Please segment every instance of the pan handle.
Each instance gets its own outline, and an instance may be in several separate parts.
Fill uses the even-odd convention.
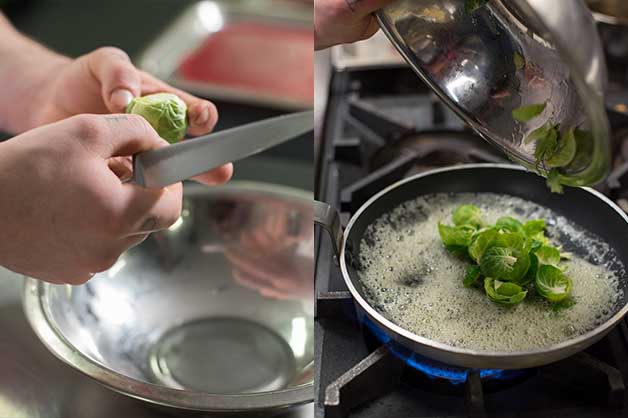
[[[338,211],[325,202],[315,200],[313,201],[314,209],[314,223],[320,226],[327,231],[331,239],[333,249],[335,258],[337,264],[340,256],[340,249],[342,245],[343,234]]]

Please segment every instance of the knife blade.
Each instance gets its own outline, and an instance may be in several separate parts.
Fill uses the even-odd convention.
[[[160,188],[195,176],[229,162],[236,161],[253,155],[280,144],[313,130],[313,111],[305,111],[276,117],[191,139],[185,140],[169,146],[136,154],[133,160],[134,175],[130,181],[149,188]]]

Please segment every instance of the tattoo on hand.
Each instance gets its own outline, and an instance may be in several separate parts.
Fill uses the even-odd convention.
[[[104,117],[105,119],[105,120],[118,123],[119,122],[128,120],[128,117],[123,115],[108,115]]]
[[[155,229],[157,225],[157,219],[154,217],[150,217],[146,219],[141,228],[142,231],[151,231]]]
[[[345,0],[345,1],[347,5],[350,9],[351,11],[355,12],[355,7],[358,6],[356,5],[362,1],[363,0]]]

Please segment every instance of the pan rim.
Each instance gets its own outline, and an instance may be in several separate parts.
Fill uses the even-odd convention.
[[[493,168],[531,173],[525,168],[514,164],[492,163],[475,163],[439,168],[414,175],[396,182],[381,190],[366,201],[350,219],[344,231],[340,252],[340,266],[343,278],[353,298],[365,312],[369,316],[395,333],[408,340],[433,349],[443,351],[462,356],[472,356],[476,358],[498,358],[506,361],[559,352],[581,344],[582,350],[608,333],[628,312],[628,302],[599,327],[573,338],[548,346],[530,350],[508,351],[488,351],[457,347],[436,341],[413,333],[397,325],[385,317],[371,306],[359,293],[355,287],[349,275],[345,259],[346,243],[354,225],[363,213],[378,199],[393,190],[417,179],[445,172],[483,168]],[[600,192],[589,187],[576,187],[593,195],[607,204],[628,224],[628,215],[611,200]],[[548,362],[555,361],[552,356],[548,356]],[[538,361],[536,365],[544,364]]]

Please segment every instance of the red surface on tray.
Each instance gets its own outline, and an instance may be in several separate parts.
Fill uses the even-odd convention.
[[[291,101],[313,103],[313,33],[311,29],[299,28],[264,23],[243,21],[229,24],[220,31],[210,35],[198,49],[184,59],[178,70],[179,76],[186,80],[205,82],[212,85],[238,89]]]

